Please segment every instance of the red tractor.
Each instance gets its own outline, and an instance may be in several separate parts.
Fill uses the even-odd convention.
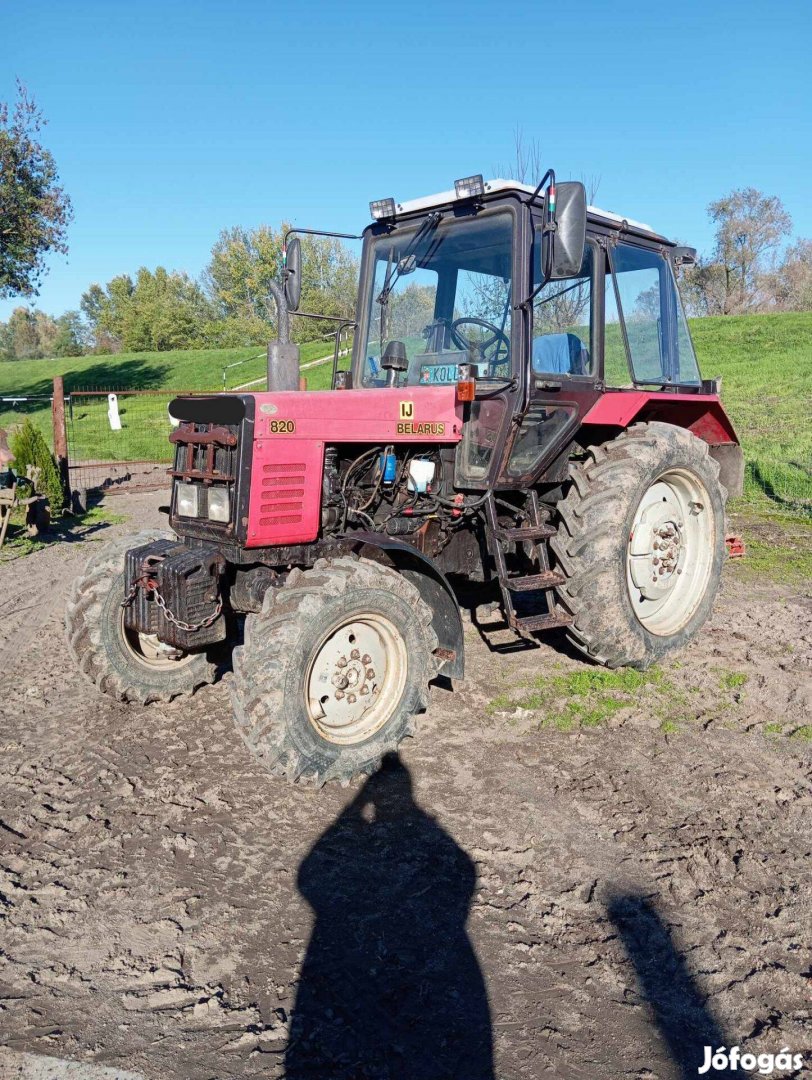
[[[373,222],[365,230],[351,365],[338,371],[338,339],[330,391],[300,392],[297,348],[288,342],[288,317],[299,306],[299,239],[289,241],[284,285],[271,287],[279,311],[279,338],[269,346],[268,392],[178,398],[171,404],[175,453],[169,522],[173,534],[135,536],[94,556],[74,587],[66,618],[70,646],[82,671],[106,694],[141,704],[192,693],[231,661],[230,687],[237,725],[251,751],[275,773],[317,784],[370,772],[413,728],[435,676],[462,679],[464,656],[460,587],[499,585],[506,623],[525,638],[558,627],[590,661],[643,668],[689,642],[710,614],[725,557],[725,499],[742,488],[743,461],[735,433],[720,401],[718,382],[701,379],[673,270],[694,255],[637,222],[587,206],[581,183],[556,183],[551,171],[537,187],[473,176],[455,183],[455,190],[401,204],[387,198],[371,204]]]

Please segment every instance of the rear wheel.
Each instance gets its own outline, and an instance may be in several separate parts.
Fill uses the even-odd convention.
[[[362,559],[343,557],[319,561],[311,571],[293,570],[282,588],[268,590],[260,613],[247,617],[244,645],[234,650],[234,679],[230,682],[236,721],[250,750],[273,772],[320,785],[334,778],[345,784],[358,775],[374,771],[383,756],[414,730],[415,716],[427,708],[429,680],[434,676],[436,637],[431,627],[432,613],[413,586],[393,569]]]
[[[178,696],[191,694],[200,686],[214,681],[217,668],[204,653],[185,653],[164,647],[154,635],[141,634],[125,627],[122,603],[125,593],[124,563],[127,551],[159,538],[163,533],[146,532],[125,537],[106,545],[89,560],[83,573],[75,581],[67,604],[65,619],[69,647],[83,674],[101,691],[120,700],[135,702],[169,701]]]
[[[567,634],[574,645],[593,659],[612,667],[625,665],[643,668],[690,641],[710,615],[725,557],[724,533],[726,491],[718,481],[719,465],[709,456],[707,444],[683,429],[659,422],[636,424],[612,441],[591,449],[587,460],[572,467],[572,487],[559,506],[559,531],[551,546],[567,582],[558,589],[562,603],[576,617]]]

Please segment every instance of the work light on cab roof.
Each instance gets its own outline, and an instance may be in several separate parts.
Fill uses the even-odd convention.
[[[322,229],[289,229],[281,280],[268,286],[277,309],[277,336],[268,346],[267,390],[175,399],[169,524],[173,532],[113,549],[76,582],[67,614],[69,643],[82,670],[101,690],[123,700],[146,703],[192,693],[230,663],[229,685],[237,725],[252,754],[278,776],[318,785],[365,775],[413,729],[434,678],[463,679],[465,643],[459,601],[475,606],[500,596],[505,625],[532,644],[542,632],[559,629],[591,663],[644,668],[689,642],[710,615],[725,554],[725,501],[742,488],[743,464],[739,442],[718,396],[718,381],[700,376],[674,273],[693,253],[633,218],[587,206],[583,185],[548,172],[534,185],[473,175],[456,180],[452,189],[408,201],[374,199],[364,233],[354,311],[302,312],[300,236],[350,237]],[[299,352],[288,331],[301,318],[320,319],[335,338],[330,390],[300,390]],[[349,334],[352,344],[345,362],[340,347]]]

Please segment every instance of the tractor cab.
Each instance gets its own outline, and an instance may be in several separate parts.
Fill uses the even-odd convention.
[[[412,201],[377,200],[370,205],[375,222],[365,230],[351,372],[337,372],[337,384],[356,389],[474,384],[455,470],[456,484],[467,489],[513,488],[561,473],[572,436],[605,391],[644,389],[655,392],[697,394],[703,388],[675,278],[674,264],[690,259],[690,249],[679,248],[644,224],[586,205],[583,184],[559,183],[549,175],[535,188],[509,180],[470,177],[456,183],[455,189]]]

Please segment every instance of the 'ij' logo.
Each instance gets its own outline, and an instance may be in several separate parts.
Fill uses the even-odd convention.
[[[400,419],[403,420],[412,419],[414,415],[414,403],[411,401],[400,401]]]

